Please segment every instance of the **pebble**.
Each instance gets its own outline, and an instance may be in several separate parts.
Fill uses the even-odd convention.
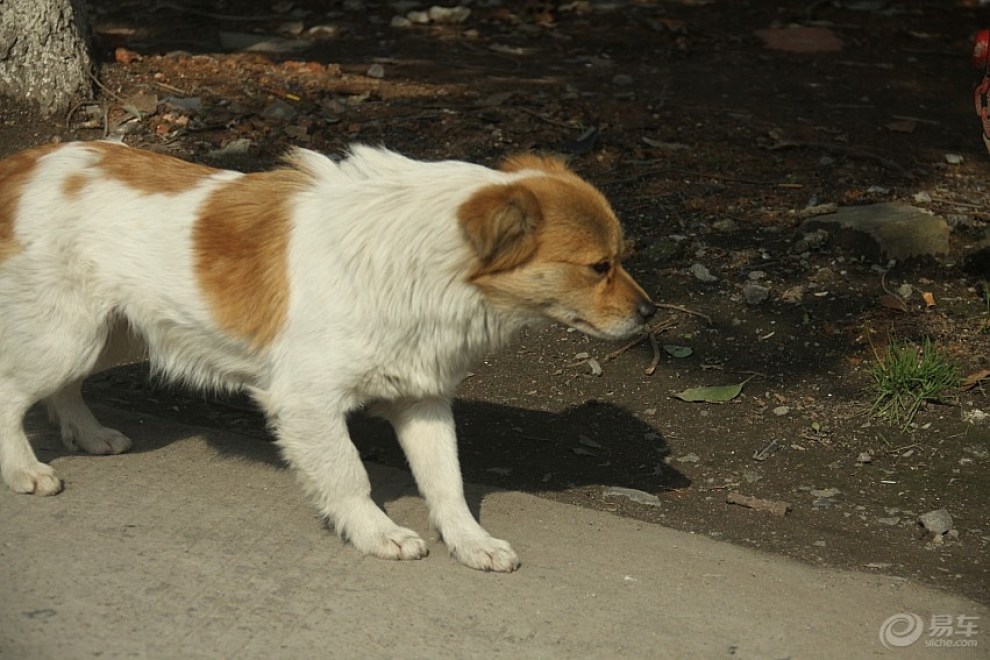
[[[366,73],[368,77],[379,79],[384,78],[385,73],[384,67],[378,63],[373,63],[368,69]]]
[[[747,283],[743,288],[743,296],[747,304],[752,305],[757,305],[762,303],[768,299],[770,290],[768,287],[763,286],[753,283]]]
[[[604,494],[624,497],[638,503],[657,507],[661,506],[661,500],[655,495],[641,490],[623,487],[614,486],[607,489]]]
[[[952,528],[952,517],[945,508],[928,512],[919,516],[918,521],[926,530],[940,536],[949,532]]]
[[[925,191],[921,191],[915,194],[911,197],[915,203],[931,203],[932,199],[931,194]]]
[[[860,464],[866,464],[871,463],[873,459],[873,454],[867,451],[865,451],[860,453],[857,457],[856,462]]]
[[[839,489],[832,487],[833,488],[821,489],[814,489],[810,490],[810,494],[815,497],[826,498],[830,498],[839,495],[841,491]]]
[[[878,518],[877,521],[880,524],[891,526],[897,526],[900,522],[902,518],[894,516],[896,517],[882,518]]]
[[[707,267],[699,263],[695,263],[690,268],[691,275],[697,280],[706,283],[712,283],[718,281],[718,277],[714,276]]]
[[[957,154],[947,153],[949,154],[945,154],[945,159],[946,163],[950,164],[955,165],[961,164],[964,160],[962,156]]]
[[[281,121],[289,121],[296,115],[296,110],[285,101],[278,99],[265,108],[261,114],[262,118],[270,120]]]
[[[790,413],[790,407],[785,405],[780,406],[776,407],[772,411],[774,415],[779,416],[784,416]]]
[[[696,454],[692,452],[684,455],[675,459],[676,460],[683,463],[696,463],[700,461],[700,457]]]
[[[440,6],[432,6],[427,13],[428,18],[436,23],[447,24],[459,24],[465,22],[471,13],[471,9],[467,7],[463,6],[444,7]]]

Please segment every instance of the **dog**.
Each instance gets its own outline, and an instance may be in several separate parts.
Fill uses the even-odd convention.
[[[397,525],[371,500],[369,478],[348,433],[346,415],[362,407],[392,423],[435,527],[455,559],[475,569],[511,572],[521,563],[509,544],[490,535],[470,514],[463,492],[450,399],[474,360],[506,343],[524,326],[550,320],[605,340],[622,340],[641,332],[657,307],[621,265],[624,234],[605,196],[556,158],[530,154],[510,157],[497,169],[458,161],[420,162],[382,148],[357,145],[339,159],[295,148],[279,168],[253,174],[217,169],[113,142],[78,142],[34,148],[0,161],[0,473],[13,491],[53,496],[63,487],[52,467],[37,460],[23,429],[24,415],[35,402],[44,401],[66,447],[94,454],[126,452],[132,442],[118,431],[101,426],[81,399],[81,383],[88,375],[123,363],[148,360],[154,373],[195,387],[249,393],[265,413],[282,454],[329,525],[361,552],[389,559],[418,559],[427,555],[427,545],[415,532]]]

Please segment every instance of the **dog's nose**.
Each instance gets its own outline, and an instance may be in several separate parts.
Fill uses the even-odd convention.
[[[638,304],[638,312],[644,321],[648,321],[653,317],[657,310],[656,306],[652,301],[644,300]]]

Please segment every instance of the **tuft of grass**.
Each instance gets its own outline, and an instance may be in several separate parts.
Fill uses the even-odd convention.
[[[930,339],[926,339],[920,346],[892,340],[881,354],[875,351],[877,362],[869,371],[874,381],[875,398],[872,410],[873,414],[903,428],[910,426],[924,402],[942,400],[950,392],[958,387],[961,381],[958,369]]]

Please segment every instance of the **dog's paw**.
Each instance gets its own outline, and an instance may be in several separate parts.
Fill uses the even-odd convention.
[[[505,541],[487,535],[468,538],[455,543],[448,542],[451,554],[460,562],[472,568],[485,571],[511,573],[520,567],[520,561],[510,545]]]
[[[132,440],[117,430],[100,426],[93,428],[81,429],[73,427],[62,428],[63,443],[70,449],[77,450],[96,455],[107,455],[124,453],[132,447]]]
[[[428,555],[428,549],[424,540],[413,531],[393,524],[389,529],[382,531],[347,535],[348,540],[360,551],[380,558],[394,560],[412,560],[424,558]]]
[[[46,496],[55,495],[63,490],[63,485],[52,467],[44,463],[37,462],[26,468],[3,469],[3,479],[14,492]]]

